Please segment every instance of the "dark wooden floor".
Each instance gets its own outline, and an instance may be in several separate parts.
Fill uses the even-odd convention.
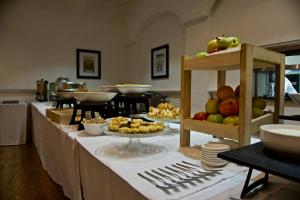
[[[0,147],[0,200],[12,200],[10,199],[19,200],[56,200],[69,199],[64,197],[62,189],[60,186],[53,182],[42,167],[42,165],[35,148],[33,144],[26,144],[28,145],[14,146]]]

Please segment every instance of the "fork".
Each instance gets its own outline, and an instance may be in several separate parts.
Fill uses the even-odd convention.
[[[163,190],[165,190],[173,188],[173,186],[168,186],[157,184],[156,182],[149,178],[145,176],[140,173],[137,173],[138,175],[149,182],[154,185],[158,188],[159,188]]]
[[[195,176],[195,175],[192,176],[188,174],[183,172],[184,171],[179,171],[178,168],[176,169],[171,168],[167,166],[165,166],[165,168],[177,173],[183,175],[185,177],[195,180],[196,179],[198,179],[204,176],[198,176],[200,175]]]
[[[183,164],[177,163],[175,164],[181,167],[185,168],[191,171],[193,170],[199,173],[199,174],[214,175],[220,172],[216,171],[201,171],[193,167],[188,166]]]
[[[174,184],[166,182],[165,180],[155,175],[150,173],[151,172],[145,171],[143,172],[145,173],[153,178],[154,178],[165,185],[172,187],[174,187],[178,186],[178,184]]]
[[[172,164],[172,166],[182,171],[185,171],[193,175],[194,176],[199,177],[197,178],[202,178],[206,176],[207,174],[206,173],[202,173],[198,174],[200,173],[195,173],[195,172],[189,169],[185,168]]]
[[[203,169],[204,168],[202,166],[190,163],[186,161],[181,161],[185,164],[186,164],[196,167],[200,168],[204,170],[205,171],[213,171],[218,172],[223,170],[221,169]]]
[[[182,184],[183,183],[187,181],[181,180],[182,181],[177,181],[171,177],[162,173],[159,172],[155,170],[151,170],[152,172],[157,174],[158,175],[171,181],[174,183],[178,184]]]
[[[184,181],[190,181],[194,179],[195,178],[184,178],[176,174],[169,171],[165,170],[161,168],[159,168],[157,169],[167,174],[177,178],[178,179]]]

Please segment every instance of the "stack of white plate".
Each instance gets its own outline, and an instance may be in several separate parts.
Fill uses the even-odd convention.
[[[209,144],[202,145],[201,148],[201,162],[206,165],[208,166],[215,167],[219,167],[224,165],[227,164],[227,161],[217,157],[217,154],[222,152],[230,150],[230,146],[225,144],[213,143],[207,143]]]

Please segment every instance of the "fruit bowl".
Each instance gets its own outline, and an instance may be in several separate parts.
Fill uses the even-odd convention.
[[[122,85],[115,85],[115,86],[120,92],[124,94],[137,93],[144,93],[150,91],[150,90],[152,86],[150,85],[145,85],[129,84],[124,84]]]
[[[289,94],[289,97],[298,105],[300,105],[300,93],[296,93],[298,94]]]
[[[104,102],[109,101],[115,97],[117,93],[107,92],[73,92],[72,95],[75,98],[80,101],[98,102]]]
[[[300,126],[295,125],[275,124],[267,124],[269,125],[264,125],[260,127],[260,137],[262,142],[264,146],[268,148],[278,152],[287,154],[300,155]]]

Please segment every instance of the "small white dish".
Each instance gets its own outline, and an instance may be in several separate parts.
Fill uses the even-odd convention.
[[[95,135],[100,135],[104,134],[104,127],[108,124],[106,123],[101,123],[97,124],[89,123],[82,123],[86,132],[90,135],[97,136]]]
[[[283,153],[296,155],[300,155],[300,126],[295,125],[277,124],[270,124],[268,125],[264,125],[260,127],[260,138],[264,146],[273,150],[276,151]]]

